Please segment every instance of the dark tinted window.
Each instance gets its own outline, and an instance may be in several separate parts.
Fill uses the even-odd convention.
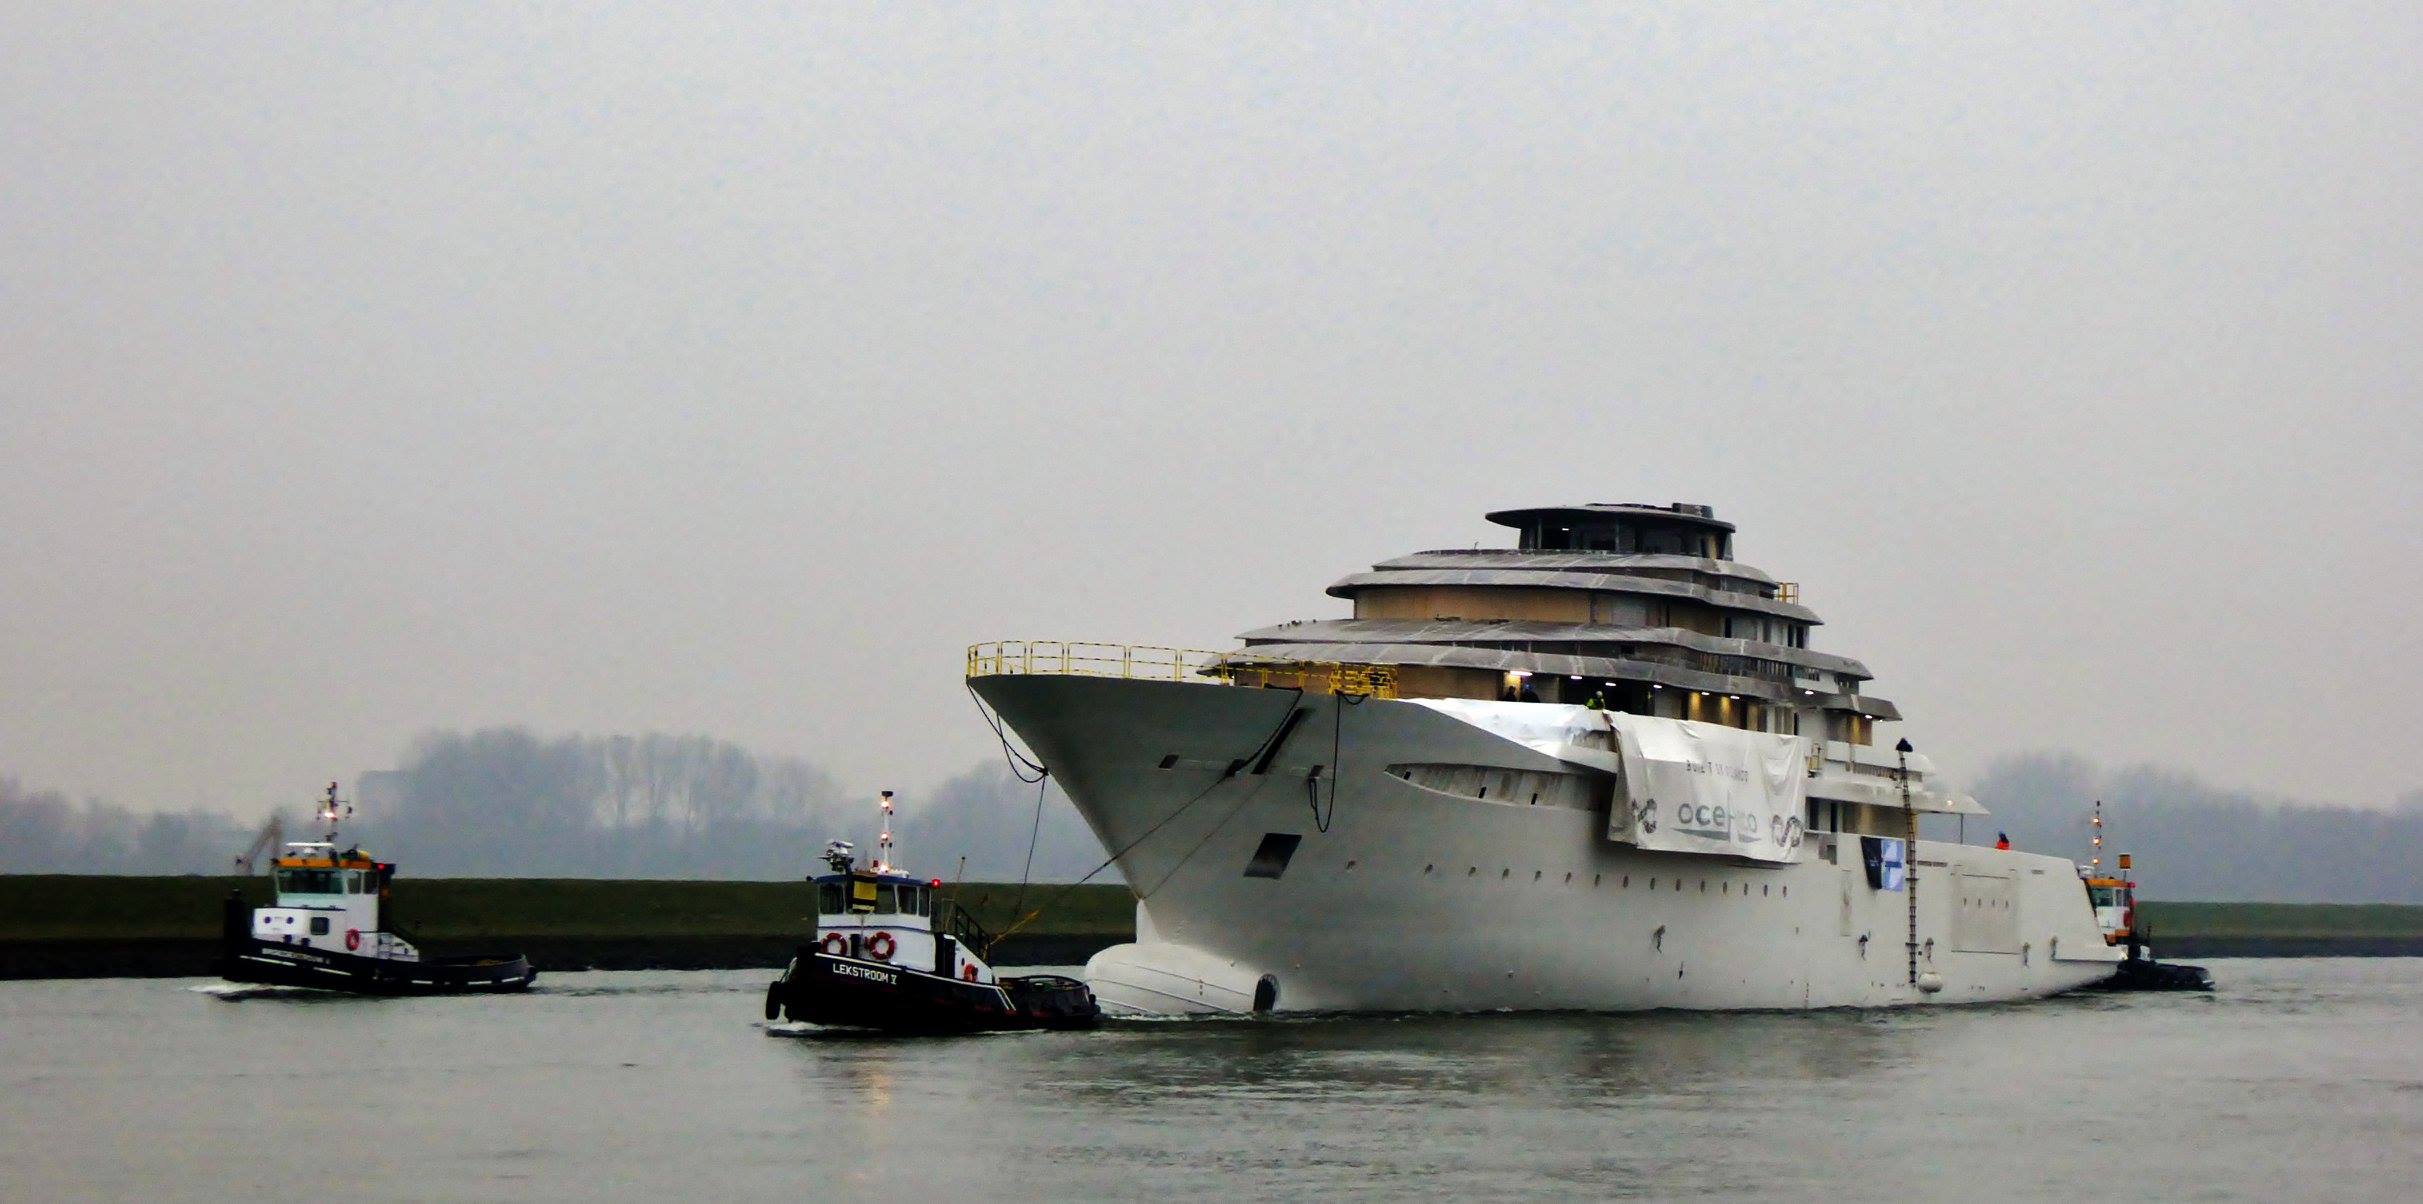
[[[1281,877],[1301,841],[1300,834],[1269,833],[1262,839],[1243,876],[1276,879]]]

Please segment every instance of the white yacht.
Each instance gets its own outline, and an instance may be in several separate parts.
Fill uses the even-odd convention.
[[[1818,619],[1795,587],[1732,559],[1733,528],[1704,505],[1589,504],[1500,511],[1487,517],[1520,533],[1514,549],[1430,551],[1386,561],[1328,587],[1353,613],[1247,631],[1241,649],[1220,654],[1027,640],[971,648],[970,685],[1049,769],[1103,842],[1137,898],[1137,941],[1097,954],[1085,973],[1106,1014],[1239,1013],[1274,1010],[1693,1009],[1791,1008],[2012,1000],[2070,990],[2112,977],[2123,953],[2104,934],[2075,864],[2056,856],[1915,838],[1921,815],[1984,815],[1906,744],[1878,746],[1876,725],[1900,718],[1859,662],[1809,647]]]

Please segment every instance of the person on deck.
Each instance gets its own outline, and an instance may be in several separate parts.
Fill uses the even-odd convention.
[[[1998,832],[1998,838],[1994,847],[1998,850],[2006,851],[2010,850],[2012,846],[2006,832]]]

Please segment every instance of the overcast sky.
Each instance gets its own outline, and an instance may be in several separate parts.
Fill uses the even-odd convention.
[[[547,731],[698,731],[816,760],[852,784],[922,790],[992,750],[959,681],[965,644],[1011,636],[1222,647],[1254,625],[1345,613],[1326,583],[1412,549],[1509,542],[1483,510],[1584,500],[1705,501],[1738,525],[1741,558],[1804,586],[1821,648],[1865,659],[1918,747],[1971,774],[1999,753],[2052,747],[2315,800],[2380,803],[2423,785],[2413,752],[2423,606],[2423,337],[2423,8],[2408,4],[1836,8],[683,6],[642,13],[471,6],[13,4],[0,33],[0,775],[134,802],[257,810],[393,759],[418,730],[515,721]]]

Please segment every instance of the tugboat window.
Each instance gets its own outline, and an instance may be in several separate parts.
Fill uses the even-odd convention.
[[[328,917],[320,916],[311,918],[309,930],[312,935],[327,935],[330,930],[330,921]]]
[[[825,914],[837,914],[843,912],[842,889],[838,883],[829,883],[818,886],[818,910]]]
[[[877,884],[875,901],[873,910],[878,913],[894,913],[897,909],[895,887],[889,883]]]

